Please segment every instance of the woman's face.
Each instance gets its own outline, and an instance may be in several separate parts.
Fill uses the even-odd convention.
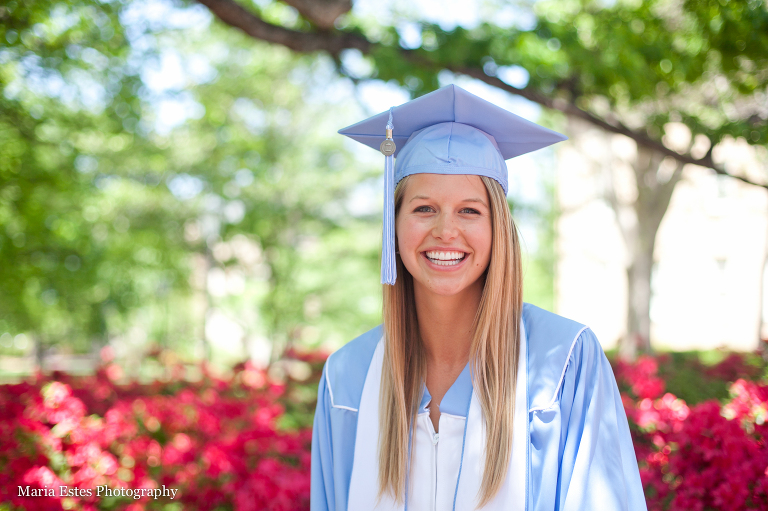
[[[399,253],[405,267],[413,277],[415,287],[438,295],[451,296],[468,291],[480,292],[484,283],[481,278],[490,262],[492,234],[490,203],[486,188],[479,176],[464,175],[416,174],[410,176],[399,211],[396,226]]]

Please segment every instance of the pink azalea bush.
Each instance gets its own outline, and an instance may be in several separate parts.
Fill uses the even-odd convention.
[[[629,389],[622,396],[632,432],[649,510],[724,510],[768,509],[768,426],[765,421],[768,405],[768,384],[738,379],[729,387],[730,397],[723,405],[713,398],[692,406],[665,390],[664,381],[658,378],[658,360],[642,356],[635,364],[617,363],[614,370],[621,387]],[[710,367],[708,376],[733,376],[737,374],[754,374],[754,370],[744,366],[738,355],[731,355],[723,361],[724,367]]]
[[[118,373],[116,366],[108,366],[89,377],[75,377],[59,374],[49,377],[38,376],[34,381],[0,387],[0,500],[12,509],[41,510],[70,509],[124,509],[132,511],[159,509],[174,501],[184,509],[283,510],[309,509],[311,427],[285,428],[278,425],[288,406],[297,406],[291,395],[295,382],[277,383],[248,363],[237,367],[229,379],[216,378],[207,373],[196,383],[176,379],[148,384],[117,385],[110,376]],[[99,487],[112,489],[156,489],[161,498],[129,492],[131,496],[95,494]],[[52,491],[38,493],[36,497],[19,495],[19,487],[24,488]],[[321,366],[323,357],[308,356],[308,361]],[[77,489],[91,489],[90,495],[72,495]],[[171,501],[170,489],[178,490]],[[60,486],[67,486],[62,498]]]
[[[278,382],[248,363],[237,366],[228,378],[214,377],[203,368],[203,377],[196,382],[185,381],[183,367],[169,368],[170,378],[148,384],[116,384],[122,370],[109,362],[93,376],[39,375],[29,382],[0,386],[0,503],[1,510],[142,510],[165,509],[169,503],[177,503],[180,509],[219,510],[305,510],[309,508],[311,423],[315,392],[325,355],[289,353],[286,357],[309,363],[313,370],[310,378],[300,383],[288,377]],[[740,377],[758,378],[760,370],[746,364],[742,355],[731,355],[712,367],[692,362],[693,371],[709,381],[732,381],[729,397],[721,401],[710,399],[691,405],[668,391],[664,375],[671,374],[669,355],[639,358],[634,364],[613,363],[631,429],[649,510],[723,510],[768,509],[768,385]],[[49,490],[56,496],[20,497],[18,487]],[[143,495],[114,494],[118,490],[146,489]],[[110,495],[95,495],[98,487],[114,490]],[[92,489],[91,495],[74,494],[74,489]],[[60,486],[67,486],[68,495],[60,497]],[[168,490],[177,490],[171,501]]]

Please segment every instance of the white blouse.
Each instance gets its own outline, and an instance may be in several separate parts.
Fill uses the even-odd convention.
[[[460,468],[466,417],[449,414],[442,410],[439,420],[439,433],[436,433],[429,415],[429,406],[416,416],[413,446],[413,459],[411,467],[411,484],[408,499],[408,509],[419,510],[451,511],[453,507],[453,501]]]

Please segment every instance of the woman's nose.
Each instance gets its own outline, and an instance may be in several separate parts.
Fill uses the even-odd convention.
[[[441,213],[443,214],[438,215],[436,219],[432,234],[436,239],[449,240],[455,238],[458,234],[458,226],[455,220],[451,214]]]

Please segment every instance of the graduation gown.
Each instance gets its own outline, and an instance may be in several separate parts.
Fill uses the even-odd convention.
[[[627,421],[613,373],[597,339],[589,328],[526,303],[523,310],[512,450],[508,471],[501,490],[482,510],[546,511],[609,510],[634,511],[647,510]],[[405,502],[399,506],[386,495],[378,502],[378,402],[383,354],[382,329],[380,325],[347,344],[328,358],[319,386],[312,442],[311,511],[400,510],[474,510],[482,480],[485,446],[485,425],[477,398],[473,393],[468,365],[450,388],[440,404],[439,434],[435,434],[428,416],[430,398],[426,386],[414,427],[413,456]]]

